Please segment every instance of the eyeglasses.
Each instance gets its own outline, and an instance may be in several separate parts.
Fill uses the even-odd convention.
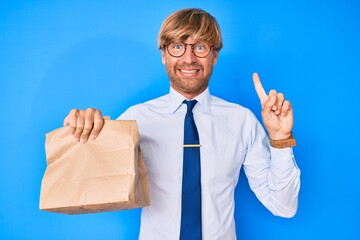
[[[184,55],[188,46],[191,46],[192,51],[195,56],[199,58],[204,58],[208,56],[211,50],[211,49],[210,45],[204,42],[198,42],[193,44],[189,44],[181,43],[174,42],[166,45],[165,46],[169,54],[173,57],[179,58],[180,57]]]

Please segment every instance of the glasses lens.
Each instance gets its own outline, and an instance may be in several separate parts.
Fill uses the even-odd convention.
[[[175,57],[178,57],[184,54],[185,50],[185,45],[181,43],[170,43],[167,47],[168,51],[170,54],[171,55]]]
[[[208,44],[204,42],[200,42],[196,43],[193,47],[193,51],[196,56],[201,57],[205,57],[209,54],[210,50],[210,48],[209,44]]]

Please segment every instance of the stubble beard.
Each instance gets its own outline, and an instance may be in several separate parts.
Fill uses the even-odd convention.
[[[172,68],[168,68],[170,67],[166,66],[166,70],[168,74],[170,81],[171,86],[176,90],[181,93],[187,94],[190,95],[197,95],[203,92],[208,86],[209,82],[213,69],[213,67],[210,68],[208,73],[203,77],[199,76],[193,77],[181,77],[176,74],[179,70],[178,71],[179,66],[176,65]],[[199,70],[203,70],[202,66],[201,66],[196,65],[201,69]]]

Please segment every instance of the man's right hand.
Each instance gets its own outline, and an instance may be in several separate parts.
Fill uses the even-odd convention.
[[[72,133],[76,140],[79,142],[85,143],[88,139],[94,140],[97,137],[101,130],[104,124],[104,120],[100,110],[95,109],[91,108],[85,109],[87,110],[82,110],[72,109],[69,113],[64,120],[64,126],[68,126],[72,129]]]

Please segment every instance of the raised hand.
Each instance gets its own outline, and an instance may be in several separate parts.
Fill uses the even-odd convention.
[[[262,107],[262,112],[261,112],[264,125],[268,133],[269,137],[273,140],[278,140],[290,138],[294,120],[292,107],[290,101],[284,99],[284,95],[281,93],[277,93],[277,90],[271,90],[267,95],[262,85],[259,77],[257,73],[253,73],[253,79],[254,85]]]
[[[96,138],[101,130],[104,124],[104,120],[102,115],[100,111],[92,108],[85,109],[87,110],[82,110],[72,109],[69,114],[65,117],[64,122],[64,126],[70,126],[72,129],[72,133],[76,140],[80,142],[85,143],[89,138],[92,140]]]

